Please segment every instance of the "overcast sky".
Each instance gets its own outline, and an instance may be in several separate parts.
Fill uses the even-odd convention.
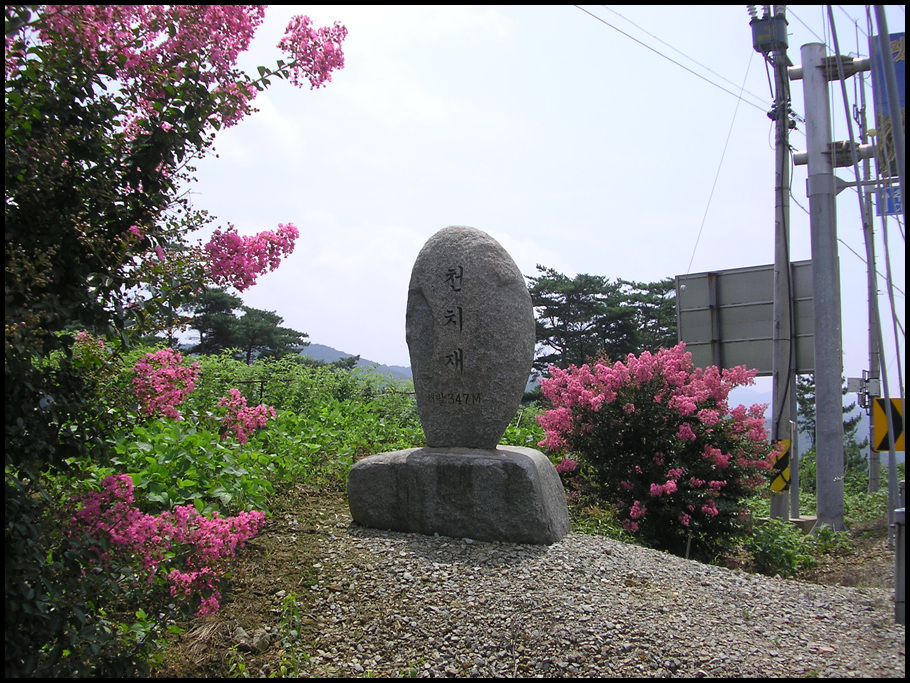
[[[302,232],[293,255],[242,296],[246,305],[278,312],[287,326],[309,334],[309,339],[383,364],[410,365],[404,332],[407,286],[417,251],[439,228],[465,224],[488,232],[506,248],[525,275],[535,275],[538,262],[568,275],[586,273],[647,282],[685,274],[773,263],[774,158],[770,84],[763,59],[753,49],[747,10],[740,6],[590,6],[585,9],[724,89],[703,80],[575,7],[438,7],[272,6],[241,66],[249,73],[282,57],[276,46],[292,14],[308,14],[319,26],[341,21],[350,31],[344,45],[346,65],[325,89],[301,90],[277,79],[255,102],[261,111],[216,138],[217,157],[198,162],[193,204],[248,235],[292,221]],[[845,375],[858,376],[868,367],[865,265],[850,249],[865,254],[855,192],[847,190],[838,197]],[[832,41],[822,6],[788,6],[791,61],[798,66],[803,43]],[[807,208],[804,165],[793,170],[791,248],[792,260],[811,259]],[[834,11],[842,52],[867,55],[865,9],[844,5]],[[895,220],[890,220],[891,264],[899,288],[905,289],[904,243]],[[833,100],[835,141],[848,139],[839,87]],[[897,383],[893,332],[889,323],[884,331],[893,388]],[[889,31],[903,31],[903,7],[888,6]],[[802,82],[792,82],[793,110],[804,116]],[[805,150],[805,125],[801,122],[790,140],[795,149]],[[852,169],[837,169],[839,177],[852,180]],[[896,302],[903,323],[904,294]],[[890,316],[888,301],[882,297],[882,312]]]

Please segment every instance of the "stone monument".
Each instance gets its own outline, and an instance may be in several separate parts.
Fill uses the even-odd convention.
[[[354,521],[367,527],[504,542],[550,544],[560,540],[570,529],[564,491],[554,467],[540,451],[497,444],[516,412],[530,373],[535,345],[535,324],[530,296],[520,270],[502,246],[486,233],[469,227],[452,226],[439,231],[422,248],[413,267],[408,293],[406,331],[419,415],[428,446],[370,456],[353,465],[348,482],[348,501]]]

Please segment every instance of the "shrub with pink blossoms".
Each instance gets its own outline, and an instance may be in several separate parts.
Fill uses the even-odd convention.
[[[249,435],[258,429],[266,426],[269,418],[276,418],[276,412],[274,407],[262,405],[247,408],[246,399],[237,388],[231,388],[228,396],[224,397],[219,401],[218,406],[226,408],[226,414],[222,419],[222,424],[224,431],[222,438],[229,433],[233,433],[239,443],[243,444],[247,442]]]
[[[171,348],[167,348],[148,353],[136,363],[133,369],[136,375],[133,381],[134,392],[140,403],[140,409],[147,417],[162,416],[179,420],[183,417],[176,407],[182,403],[195,386],[198,376],[199,364],[194,362],[191,366],[184,366],[182,356],[178,350]]]
[[[278,47],[293,57],[295,61],[290,68],[290,81],[297,86],[302,86],[304,77],[311,85],[311,89],[316,89],[331,81],[331,71],[344,68],[344,57],[340,46],[347,34],[347,29],[337,21],[332,27],[314,28],[309,17],[302,15],[293,17]]]
[[[191,506],[178,506],[157,516],[147,514],[134,507],[133,482],[127,474],[109,476],[102,482],[102,492],[91,492],[81,497],[68,525],[67,534],[77,537],[87,536],[98,541],[97,557],[100,566],[109,566],[113,563],[132,565],[152,584],[157,578],[168,583],[171,596],[180,597],[193,605],[198,600],[197,615],[217,612],[221,595],[217,586],[223,573],[220,566],[259,531],[265,520],[265,513],[258,511],[242,512],[233,517],[223,518],[216,511],[211,518],[201,515]],[[178,557],[180,566],[173,565]]]
[[[628,356],[624,361],[602,361],[566,370],[550,367],[550,376],[541,382],[543,394],[553,407],[537,418],[547,437],[540,444],[554,450],[572,452],[592,474],[599,499],[617,509],[624,528],[637,534],[645,544],[683,555],[691,531],[694,553],[709,560],[730,547],[743,530],[738,522],[743,500],[765,483],[773,452],[764,423],[764,405],[730,408],[726,400],[732,388],[751,383],[755,373],[742,367],[721,371],[715,367],[696,369],[682,343],[674,348]]]
[[[264,85],[249,80],[237,67],[237,59],[248,47],[264,18],[265,5],[47,5],[43,14],[43,23],[39,25],[39,37],[48,41],[65,39],[77,45],[87,63],[99,65],[113,55],[117,78],[134,99],[141,117],[155,118],[155,105],[174,85],[192,77],[201,85],[220,96],[221,104],[211,124],[216,127],[233,125],[252,109],[250,102]],[[292,60],[288,63],[280,62],[277,70],[264,69],[266,75],[287,75],[294,85],[302,87],[304,78],[315,89],[331,81],[333,71],[344,68],[342,45],[348,30],[337,21],[332,27],[314,28],[309,17],[300,15],[292,17],[278,46]]]
[[[253,236],[240,236],[232,226],[223,232],[219,229],[215,230],[210,240],[204,247],[208,260],[209,273],[214,282],[219,285],[231,285],[239,291],[243,291],[254,285],[259,275],[276,269],[280,264],[282,258],[292,254],[299,232],[292,223],[279,224],[277,232],[265,231]]]

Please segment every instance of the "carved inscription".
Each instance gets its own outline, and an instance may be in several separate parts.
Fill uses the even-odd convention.
[[[455,336],[456,344],[460,341],[459,337],[464,328],[464,310],[462,306],[455,305],[444,310],[442,326],[444,331],[452,333],[458,332]],[[461,291],[464,273],[464,267],[459,264],[452,267],[447,268],[442,279],[444,285],[448,287],[456,298]],[[446,353],[444,358],[446,366],[460,373],[464,372],[464,351],[459,345],[452,349],[450,353]]]
[[[440,405],[478,405],[482,403],[482,392],[470,393],[444,392],[437,392],[432,395],[433,401]]]
[[[453,326],[459,331],[463,331],[463,309],[459,305],[451,309],[446,310],[444,327]]]
[[[447,269],[445,276],[445,283],[455,292],[461,292],[461,285],[463,274],[463,267],[459,265],[453,268]]]

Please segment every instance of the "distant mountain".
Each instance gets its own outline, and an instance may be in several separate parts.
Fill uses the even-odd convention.
[[[352,358],[355,354],[346,353],[325,345],[314,343],[309,343],[300,354],[325,363],[332,363],[345,358]],[[408,381],[412,379],[412,374],[409,367],[384,365],[360,357],[355,366],[370,368],[381,374],[388,374],[399,380]]]

